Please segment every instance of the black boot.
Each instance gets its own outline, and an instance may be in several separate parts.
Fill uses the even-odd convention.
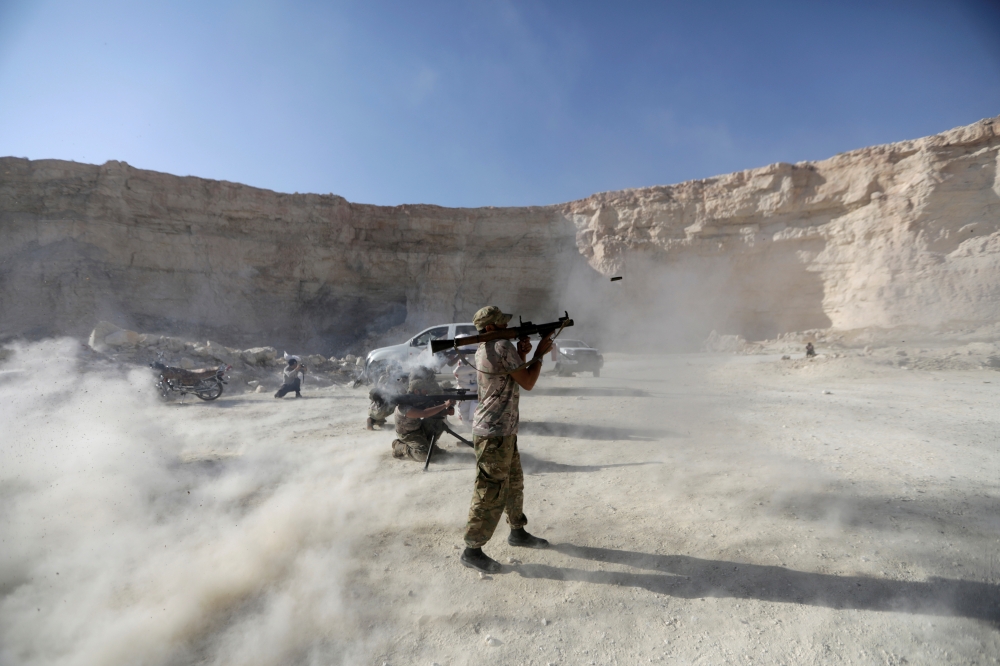
[[[484,553],[481,548],[466,548],[461,556],[460,560],[463,565],[480,571],[486,573],[495,573],[501,571],[501,565]]]
[[[515,546],[539,549],[548,548],[550,544],[547,540],[531,535],[523,528],[512,529],[508,538],[508,545]]]

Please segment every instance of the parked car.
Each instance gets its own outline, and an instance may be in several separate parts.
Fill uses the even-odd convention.
[[[589,346],[581,340],[557,338],[552,349],[552,358],[555,362],[555,370],[559,375],[563,376],[578,372],[591,371],[594,377],[599,377],[604,361],[603,357],[598,350]]]
[[[429,347],[431,340],[444,339],[453,339],[458,336],[474,335],[478,332],[472,323],[451,323],[434,326],[422,331],[403,343],[373,350],[366,357],[363,376],[368,382],[374,382],[381,375],[395,367],[403,369],[416,365],[428,366],[438,371],[447,363],[445,353],[431,354]],[[474,352],[477,346],[472,345],[459,350]]]

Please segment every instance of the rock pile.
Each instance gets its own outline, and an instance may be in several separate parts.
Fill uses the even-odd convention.
[[[250,377],[274,375],[285,364],[282,356],[276,348],[269,346],[240,349],[228,347],[214,341],[194,342],[175,337],[141,333],[121,328],[107,321],[100,321],[89,336],[88,345],[95,351],[113,355],[117,358],[139,362],[162,357],[167,364],[189,369],[197,367],[209,367],[225,364],[233,366],[234,372]],[[311,377],[321,377],[331,381],[350,382],[360,373],[363,359],[349,354],[341,358],[313,354],[300,356],[307,367]],[[248,380],[254,388],[261,380],[257,378]]]

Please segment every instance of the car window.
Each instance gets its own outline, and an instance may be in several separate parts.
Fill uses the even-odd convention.
[[[558,340],[559,346],[567,348],[586,348],[588,347],[583,341],[577,340]]]
[[[448,333],[448,329],[447,325],[442,327],[436,327],[418,335],[413,341],[412,345],[414,346],[423,347],[428,345],[431,340],[441,339],[446,337]]]

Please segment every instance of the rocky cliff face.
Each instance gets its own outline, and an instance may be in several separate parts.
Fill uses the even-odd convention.
[[[930,327],[1000,321],[1000,117],[926,138],[858,150],[815,163],[781,164],[678,185],[600,194],[562,208],[577,228],[577,248],[600,273],[625,272],[630,281],[656,285],[656,290],[646,290],[644,299],[655,303],[660,285],[673,289],[688,308],[674,308],[676,315],[692,310],[730,332],[758,338],[792,330],[830,327],[845,329],[910,325]]]
[[[0,160],[0,335],[84,334],[101,318],[140,330],[206,333],[235,344],[270,340],[282,344],[334,349],[368,333],[403,323],[415,328],[438,321],[467,320],[483,302],[501,301],[522,311],[554,307],[550,300],[560,279],[558,264],[575,254],[574,229],[554,208],[454,209],[417,205],[391,208],[352,204],[337,196],[279,194],[231,183],[179,177],[135,169],[118,161],[96,166],[49,160],[35,161],[7,158]]]
[[[713,328],[754,338],[807,328],[918,325],[930,327],[1000,321],[1000,121],[999,117],[923,139],[863,149],[814,163],[782,164],[677,185],[599,194],[581,201],[548,207],[453,209],[422,205],[386,207],[353,204],[337,196],[282,194],[229,183],[143,171],[115,161],[96,166],[51,160],[0,159],[0,337],[87,333],[100,318],[145,331],[210,334],[231,344],[268,342],[330,353],[365,335],[404,323],[409,330],[446,320],[467,320],[480,305],[493,302],[536,320],[568,308],[585,329],[609,343],[617,340],[693,342]],[[624,274],[622,282],[608,283],[610,274]]]

